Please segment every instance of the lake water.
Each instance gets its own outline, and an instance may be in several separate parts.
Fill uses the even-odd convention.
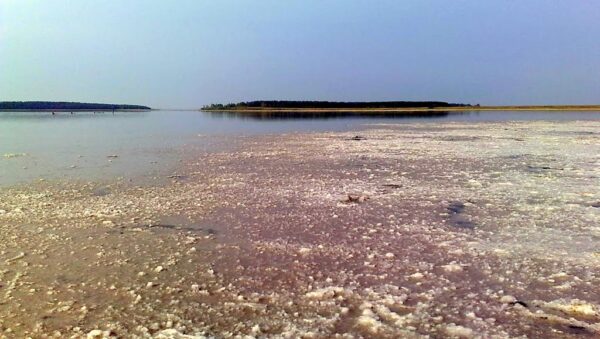
[[[229,135],[252,135],[320,131],[342,131],[360,127],[366,124],[420,122],[438,123],[448,121],[506,121],[529,120],[600,120],[600,112],[533,111],[518,111],[464,112],[441,113],[433,117],[398,115],[394,116],[362,115],[342,113],[328,114],[305,114],[300,116],[283,113],[248,115],[205,113],[193,111],[153,111],[130,113],[117,112],[114,116],[110,113],[97,114],[89,113],[61,113],[53,115],[47,112],[0,112],[0,187],[42,179],[74,179],[91,180],[121,176],[125,177],[157,175],[172,168],[182,156],[183,145],[190,144],[210,147],[212,140],[224,140]]]

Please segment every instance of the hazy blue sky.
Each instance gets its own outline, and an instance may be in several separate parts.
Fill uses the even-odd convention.
[[[57,100],[147,104],[154,107],[194,108],[207,103],[259,99],[367,100],[440,100],[485,104],[600,103],[600,1],[510,0],[432,1],[272,0],[225,1],[77,0],[0,0],[0,100]]]

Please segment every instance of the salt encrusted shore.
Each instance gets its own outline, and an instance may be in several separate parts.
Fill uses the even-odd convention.
[[[186,152],[192,155],[165,184],[134,186],[119,180],[104,183],[46,182],[0,190],[0,331],[4,337],[148,337],[171,338],[220,337],[392,337],[555,337],[600,336],[600,121],[564,122],[465,123],[377,125],[346,133],[296,134],[238,138],[231,149],[214,153]]]

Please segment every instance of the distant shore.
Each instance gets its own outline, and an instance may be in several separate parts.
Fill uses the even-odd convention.
[[[600,105],[537,105],[533,106],[464,106],[442,107],[410,107],[388,108],[302,108],[294,107],[286,108],[264,107],[239,107],[219,109],[200,109],[200,111],[211,112],[228,112],[251,113],[289,112],[308,113],[351,112],[362,113],[375,113],[388,112],[392,113],[401,112],[416,112],[420,113],[427,112],[456,111],[503,111],[507,110],[514,111],[562,111],[566,110],[571,111],[600,111]]]
[[[64,112],[73,112],[78,111],[95,112],[134,111],[143,111],[150,110],[150,107],[141,105],[121,104],[92,103],[57,101],[0,101],[0,111],[36,112],[37,111]]]
[[[120,112],[145,112],[153,110],[151,109],[117,109],[113,110],[99,109],[0,109],[0,112],[33,112],[31,113],[38,112],[58,112],[62,113],[79,112],[99,112],[103,113]]]

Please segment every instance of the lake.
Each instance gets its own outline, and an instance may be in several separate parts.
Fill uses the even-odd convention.
[[[562,111],[495,111],[438,113],[434,116],[396,115],[333,113],[305,114],[276,113],[251,115],[230,113],[208,113],[193,111],[168,111],[101,113],[60,113],[53,115],[47,112],[0,112],[0,186],[19,184],[41,179],[61,179],[100,180],[114,177],[155,176],[173,169],[182,155],[182,146],[191,144],[203,147],[212,147],[217,139],[222,142],[228,136],[352,130],[370,124],[416,122],[438,123],[460,121],[486,122],[530,120],[600,120],[600,112]]]

